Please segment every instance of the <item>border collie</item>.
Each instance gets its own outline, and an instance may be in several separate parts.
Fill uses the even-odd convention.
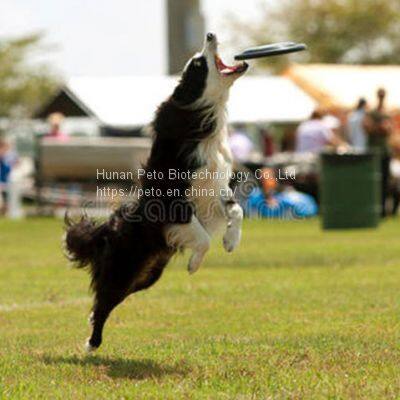
[[[144,193],[150,193],[133,204],[126,205],[114,212],[107,222],[99,224],[84,216],[77,222],[72,222],[66,215],[66,248],[69,259],[78,267],[88,267],[91,275],[91,287],[94,293],[94,302],[90,318],[92,333],[86,344],[87,351],[96,350],[101,345],[103,327],[111,311],[130,294],[148,288],[158,280],[171,257],[181,249],[190,249],[192,253],[188,266],[189,273],[193,273],[199,268],[206,253],[209,249],[211,235],[224,225],[223,247],[230,253],[240,242],[243,213],[241,208],[235,201],[229,187],[232,159],[227,143],[226,106],[230,87],[249,67],[244,61],[227,67],[218,56],[216,34],[207,33],[202,51],[191,58],[185,67],[181,79],[170,97],[160,105],[150,126],[153,139],[152,149],[140,182]],[[182,174],[186,178],[169,178],[169,170],[192,173],[193,179],[187,178],[188,174]],[[212,179],[216,172],[222,178]]]

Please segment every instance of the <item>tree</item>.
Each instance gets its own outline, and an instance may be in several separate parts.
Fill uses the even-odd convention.
[[[260,5],[260,22],[251,26],[242,22],[234,21],[234,26],[247,40],[255,45],[281,41],[293,41],[307,43],[309,51],[298,55],[297,59],[305,62],[322,63],[393,64],[400,64],[400,2],[391,0],[280,0],[276,4],[264,2]],[[287,57],[279,57],[273,60],[269,59],[261,61],[280,68],[289,62]]]
[[[33,62],[34,58],[44,50],[42,43],[43,37],[40,33],[9,40],[0,40],[0,117],[28,117],[47,100],[54,90],[57,84],[57,79],[48,66],[41,63]]]

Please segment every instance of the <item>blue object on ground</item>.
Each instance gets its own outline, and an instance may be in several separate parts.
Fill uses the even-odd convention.
[[[272,202],[266,202],[265,196],[261,188],[255,188],[250,194],[246,206],[246,211],[248,215],[255,217],[270,218],[293,219],[305,218],[315,216],[318,212],[318,208],[317,204],[312,196],[293,190],[287,190],[280,193],[273,194],[271,197]]]

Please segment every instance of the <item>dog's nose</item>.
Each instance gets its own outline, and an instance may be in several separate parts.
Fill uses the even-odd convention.
[[[210,42],[214,40],[216,35],[215,34],[210,32],[211,33],[207,33],[207,41]]]

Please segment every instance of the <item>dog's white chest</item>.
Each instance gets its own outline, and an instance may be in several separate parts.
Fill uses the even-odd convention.
[[[196,216],[211,234],[224,220],[224,216],[222,204],[222,198],[229,197],[229,184],[232,171],[232,156],[227,141],[226,135],[219,134],[206,140],[199,144],[197,156],[204,165],[196,171],[196,177],[191,182],[192,186],[190,199],[194,204],[196,208]]]

